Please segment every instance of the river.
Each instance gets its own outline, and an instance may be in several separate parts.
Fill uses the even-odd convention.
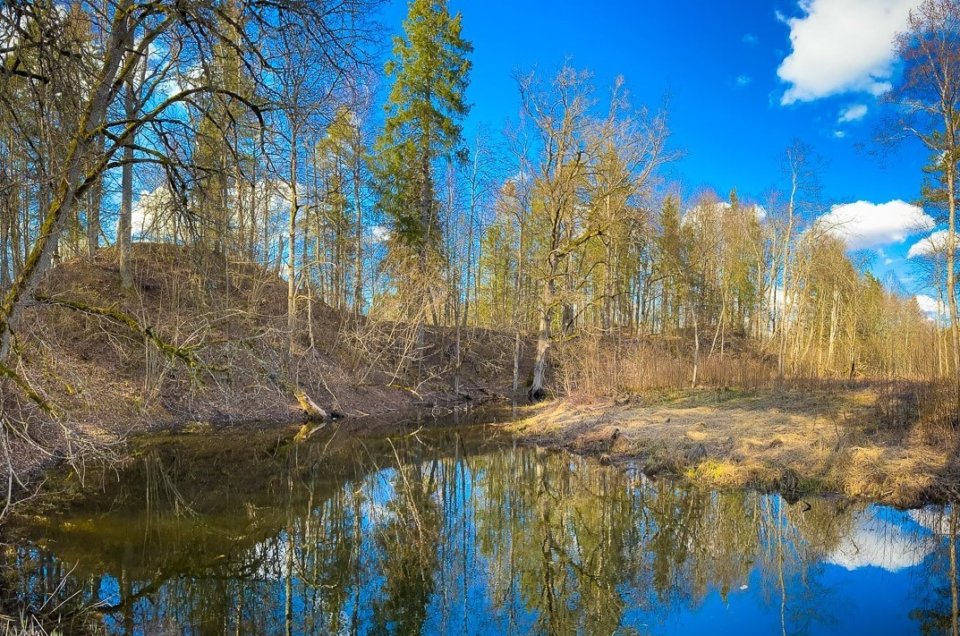
[[[593,459],[518,445],[491,426],[419,428],[412,423],[398,436],[342,438],[325,433],[297,446],[263,435],[234,434],[162,437],[143,445],[122,470],[89,468],[79,489],[75,472],[63,481],[72,495],[23,515],[9,526],[3,562],[3,593],[6,604],[61,615],[65,629],[145,634],[880,634],[951,633],[954,598],[956,515],[948,506],[906,511],[829,496],[789,502],[779,496],[748,491],[711,492],[682,481],[650,479],[628,467],[602,466]]]

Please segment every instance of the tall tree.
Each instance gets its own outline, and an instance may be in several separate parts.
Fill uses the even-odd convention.
[[[937,175],[939,183],[925,192],[928,201],[945,207],[947,224],[946,257],[946,292],[950,323],[954,377],[960,382],[960,316],[958,312],[956,281],[956,221],[958,190],[958,163],[960,159],[960,0],[924,0],[918,7],[910,12],[907,30],[899,35],[896,42],[898,52],[906,64],[902,82],[890,95],[902,107],[904,115],[899,128],[922,142],[933,155],[932,168]]]
[[[21,112],[41,106],[58,115],[58,144],[63,151],[50,154],[58,159],[44,182],[49,185],[33,222],[37,232],[23,241],[24,261],[0,301],[0,362],[7,359],[23,308],[34,300],[33,293],[53,260],[59,238],[77,214],[87,192],[110,170],[128,163],[156,163],[168,170],[174,168],[174,149],[183,146],[182,139],[196,134],[195,122],[182,118],[182,107],[199,104],[203,95],[219,95],[243,104],[260,116],[260,105],[208,79],[184,82],[185,74],[215,57],[214,46],[221,45],[236,48],[245,60],[255,59],[269,67],[263,56],[264,43],[286,31],[293,24],[305,25],[301,32],[325,53],[330,64],[348,64],[361,59],[355,43],[366,35],[364,16],[368,14],[368,0],[251,2],[242,4],[243,23],[257,25],[241,32],[227,33],[217,26],[225,16],[220,3],[207,1],[171,4],[140,0],[105,0],[88,9],[102,43],[96,55],[78,55],[63,45],[64,15],[52,1],[7,0],[0,14],[0,30],[7,45],[8,66],[0,74],[0,112],[14,120]],[[144,106],[132,120],[122,113],[123,90],[138,75],[146,81],[139,87]],[[30,85],[25,101],[13,90],[22,79]],[[14,61],[27,55],[37,60],[28,68]],[[149,146],[137,141],[149,130],[154,139]],[[83,83],[70,81],[81,64]],[[125,150],[132,144],[137,155],[131,159]]]
[[[451,15],[446,0],[412,0],[404,26],[404,34],[395,38],[393,58],[386,66],[386,72],[395,79],[386,105],[387,116],[384,130],[376,144],[381,207],[394,222],[391,249],[391,265],[406,274],[418,290],[408,300],[414,307],[435,306],[431,301],[442,255],[443,236],[435,183],[436,161],[445,158],[465,159],[460,122],[469,109],[464,99],[471,63],[468,58],[473,46],[461,36],[461,15]],[[415,268],[405,266],[411,259],[415,264]]]
[[[527,395],[533,400],[543,399],[547,355],[559,308],[561,330],[565,335],[575,327],[577,316],[590,301],[581,297],[591,268],[585,257],[587,247],[630,219],[628,200],[645,194],[654,171],[667,157],[664,152],[667,135],[665,118],[658,114],[652,116],[644,110],[630,113],[618,93],[623,80],[617,79],[606,118],[591,116],[592,92],[589,73],[564,66],[546,90],[531,75],[520,83],[524,112],[536,130],[540,153],[531,163],[521,166],[521,172],[533,180],[531,213],[539,234],[540,252],[535,267],[540,288],[537,308],[539,325],[532,381]]]

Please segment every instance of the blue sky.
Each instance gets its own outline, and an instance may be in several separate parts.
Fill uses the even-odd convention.
[[[514,75],[534,69],[552,75],[567,58],[575,67],[593,70],[599,97],[618,74],[624,76],[634,103],[655,107],[668,103],[672,147],[684,155],[668,169],[668,178],[681,184],[686,195],[708,188],[725,197],[734,188],[742,198],[762,201],[769,190],[782,185],[780,158],[795,138],[809,145],[822,161],[819,176],[826,206],[865,201],[859,207],[839,210],[852,249],[860,247],[873,256],[871,267],[883,279],[892,271],[916,294],[925,291],[915,278],[906,252],[933,229],[920,211],[898,203],[877,209],[868,204],[918,201],[925,154],[918,144],[906,144],[879,158],[874,138],[885,108],[878,96],[897,78],[898,64],[893,54],[892,37],[905,23],[907,12],[920,0],[727,0],[719,3],[696,0],[610,0],[535,2],[531,0],[450,0],[451,9],[463,14],[464,34],[475,46],[468,100],[473,106],[464,128],[469,139],[481,124],[496,133],[517,116],[519,101]],[[399,33],[406,10],[406,0],[391,0],[381,18],[388,29]]]

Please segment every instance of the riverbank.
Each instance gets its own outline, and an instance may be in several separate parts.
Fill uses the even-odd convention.
[[[415,328],[383,318],[360,317],[334,308],[307,293],[298,297],[297,328],[290,338],[286,283],[277,271],[205,252],[169,245],[137,243],[131,254],[132,288],[122,286],[116,249],[103,249],[90,259],[76,257],[51,269],[22,318],[14,366],[17,378],[0,376],[0,414],[6,435],[0,437],[0,483],[14,485],[13,493],[2,491],[0,499],[12,503],[31,496],[42,471],[61,463],[79,466],[88,461],[124,459],[128,437],[163,431],[221,432],[229,429],[279,430],[308,420],[298,396],[305,396],[327,413],[362,422],[413,410],[448,409],[462,403],[475,404],[493,400],[510,391],[514,335],[476,328],[455,330],[427,325],[419,336]]]
[[[357,317],[309,296],[299,298],[296,330],[290,338],[286,284],[276,271],[170,245],[137,244],[132,254],[133,289],[122,286],[115,250],[104,249],[93,258],[67,261],[52,269],[24,316],[16,369],[30,395],[10,379],[0,380],[0,409],[6,431],[0,481],[19,485],[8,501],[30,496],[41,471],[58,463],[124,459],[129,437],[161,430],[218,434],[233,429],[278,431],[306,420],[298,397],[304,395],[328,413],[339,413],[362,429],[381,417],[390,424],[407,411],[422,413],[512,397],[515,333],[484,329],[416,328],[381,317]],[[610,462],[636,461],[646,472],[685,474],[713,487],[757,486],[790,493],[828,490],[905,505],[952,497],[960,477],[955,457],[959,442],[956,402],[945,401],[935,385],[899,383],[790,383],[792,390],[773,389],[773,368],[746,342],[728,346],[724,372],[712,377],[705,362],[701,380],[721,386],[765,387],[751,392],[708,389],[674,392],[642,392],[662,381],[687,382],[682,343],[650,340],[617,345],[638,355],[617,355],[584,342],[580,357],[568,351],[552,360],[550,381],[575,394],[597,395],[630,387],[640,395],[614,400],[569,398],[538,407],[533,415],[507,428],[528,442],[594,455]],[[533,342],[522,341],[519,368],[523,379],[532,366]],[[945,402],[955,406],[945,414],[929,413]],[[43,410],[31,396],[41,399],[55,414]]]
[[[508,425],[506,429],[528,443],[599,457],[602,462],[635,464],[648,475],[679,474],[707,487],[723,489],[748,487],[779,491],[788,497],[831,492],[906,507],[955,498],[960,485],[959,437],[954,429],[934,422],[898,420],[888,411],[898,402],[916,399],[908,388],[871,384],[854,387],[819,387],[800,390],[758,392],[714,391],[685,391],[576,404],[565,400],[546,404],[535,414]]]

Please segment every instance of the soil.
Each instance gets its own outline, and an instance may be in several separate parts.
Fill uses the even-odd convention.
[[[214,433],[226,428],[292,430],[307,419],[296,398],[301,390],[323,409],[352,423],[343,430],[378,429],[408,409],[449,410],[453,405],[496,400],[510,394],[514,336],[476,328],[462,331],[458,386],[453,380],[457,366],[452,330],[426,328],[420,364],[410,364],[411,332],[402,323],[356,319],[313,298],[302,298],[297,337],[290,349],[286,323],[286,284],[275,271],[169,245],[136,244],[133,253],[134,289],[122,288],[115,250],[103,250],[93,259],[75,259],[53,268],[37,295],[52,300],[28,308],[17,337],[18,372],[37,394],[58,410],[55,418],[44,412],[9,381],[0,381],[0,405],[7,435],[0,437],[10,462],[0,462],[0,482],[7,484],[11,468],[24,496],[29,496],[31,480],[53,463],[124,455],[127,436],[162,431]],[[947,413],[954,426],[931,425],[890,416],[892,411],[919,412],[917,395],[893,395],[888,386],[834,384],[797,389],[746,393],[723,389],[627,396],[615,400],[559,401],[544,404],[530,416],[504,427],[527,442],[598,456],[602,462],[633,462],[650,475],[665,472],[687,476],[713,488],[756,486],[791,494],[831,491],[907,506],[933,499],[954,498],[960,478],[956,408]],[[145,334],[155,334],[186,358],[159,349]],[[143,332],[110,318],[112,311],[133,317]],[[531,368],[532,343],[525,343],[521,369]],[[78,311],[77,304],[106,311]]]

